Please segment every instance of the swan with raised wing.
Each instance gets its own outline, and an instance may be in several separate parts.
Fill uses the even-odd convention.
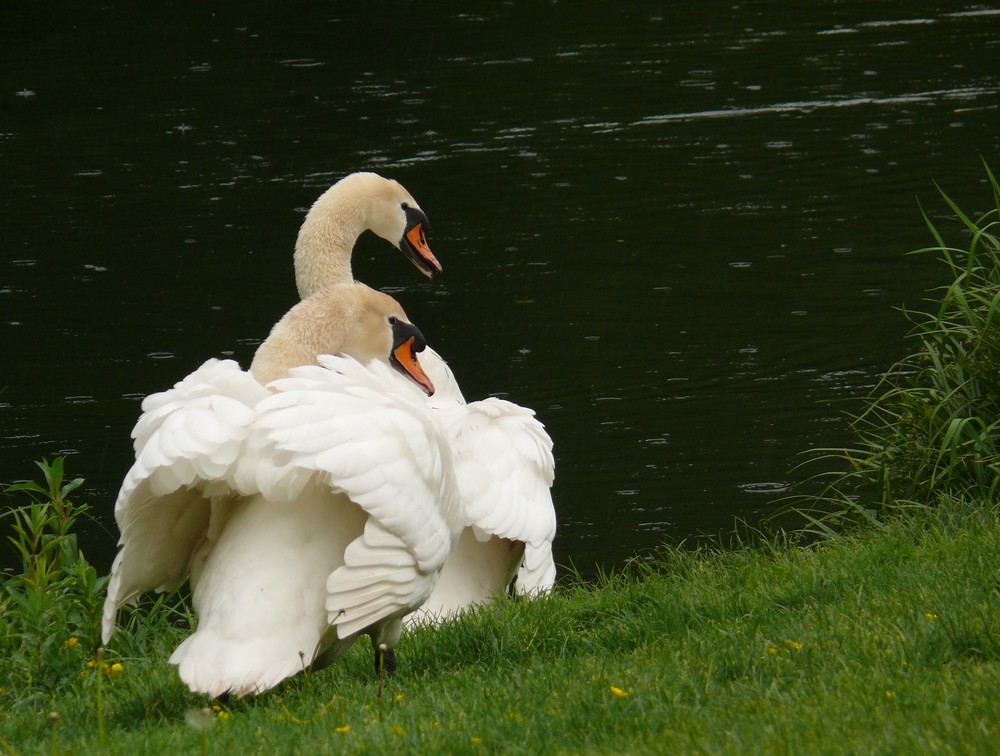
[[[451,442],[467,525],[461,539],[446,565],[435,592],[412,621],[441,619],[474,604],[486,603],[508,589],[514,576],[517,592],[534,595],[551,589],[556,573],[551,551],[557,523],[550,491],[554,478],[553,443],[532,410],[495,398],[467,403],[449,366],[429,347],[420,360],[438,389],[429,402],[445,426]],[[398,247],[425,276],[442,271],[427,242],[428,219],[412,196],[399,183],[372,173],[354,173],[337,182],[319,197],[308,212],[299,231],[294,254],[295,280],[302,298],[329,286],[354,281],[350,258],[357,238],[368,228]]]
[[[146,592],[169,590],[190,577],[197,628],[169,657],[190,689],[210,695],[259,693],[311,665],[318,667],[337,659],[359,634],[367,634],[389,669],[404,617],[429,597],[464,524],[450,446],[424,399],[434,388],[416,357],[425,340],[394,299],[361,284],[335,285],[299,303],[286,314],[258,349],[249,373],[231,361],[210,360],[170,390],[147,397],[134,432],[136,459],[123,484],[114,509],[122,537],[109,582],[102,631],[105,643],[112,636],[119,606]]]

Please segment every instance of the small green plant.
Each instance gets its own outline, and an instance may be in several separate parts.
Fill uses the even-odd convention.
[[[21,694],[49,690],[77,677],[87,658],[95,652],[99,644],[99,627],[105,578],[98,578],[95,568],[88,563],[79,548],[73,529],[76,522],[89,508],[71,501],[68,496],[83,483],[82,479],[64,480],[63,458],[57,458],[50,463],[44,460],[36,463],[42,472],[45,486],[31,481],[5,486],[4,494],[26,496],[28,503],[6,509],[2,515],[12,533],[7,539],[21,558],[20,573],[0,575],[0,652],[5,660],[0,676],[6,689]]]
[[[987,166],[995,207],[980,218],[972,220],[942,191],[938,189],[969,237],[967,250],[948,246],[932,221],[923,214],[936,244],[915,253],[936,253],[948,267],[953,278],[931,312],[905,312],[914,327],[917,350],[896,364],[881,378],[860,412],[850,420],[857,442],[853,449],[821,450],[821,458],[847,461],[847,468],[831,472],[820,498],[834,514],[813,522],[829,535],[829,519],[857,518],[876,519],[880,513],[904,506],[931,506],[943,495],[993,502],[1000,486],[1000,184]]]

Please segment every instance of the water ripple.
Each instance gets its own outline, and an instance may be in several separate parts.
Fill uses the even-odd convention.
[[[742,491],[752,494],[772,494],[786,492],[789,488],[788,482],[759,482],[757,483],[745,483],[738,486]]]
[[[309,58],[294,58],[294,59],[277,60],[277,64],[283,66],[293,68],[310,68],[324,66],[325,62]]]
[[[632,125],[657,125],[666,123],[742,117],[786,113],[808,113],[822,109],[847,108],[871,105],[894,105],[932,103],[941,100],[973,100],[978,98],[998,95],[1000,88],[961,87],[952,89],[930,91],[887,96],[863,96],[821,100],[795,101],[745,108],[738,107],[694,112],[667,114],[643,117]]]

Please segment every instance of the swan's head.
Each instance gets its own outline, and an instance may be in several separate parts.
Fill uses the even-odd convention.
[[[361,284],[333,288],[333,316],[345,323],[343,343],[337,351],[350,356],[364,363],[374,360],[388,363],[391,367],[414,383],[429,396],[434,394],[434,386],[420,365],[417,355],[425,349],[426,341],[422,333],[408,318],[399,303],[393,297]]]
[[[369,216],[369,228],[377,235],[396,246],[425,277],[432,278],[435,272],[441,272],[442,267],[431,251],[427,239],[429,224],[427,217],[410,194],[396,181],[368,174],[378,180],[373,188],[374,201]]]
[[[426,346],[426,341],[419,329],[413,324],[391,315],[387,317],[393,336],[393,344],[389,359],[390,365],[399,372],[412,381],[429,396],[433,395],[435,390],[433,384],[421,367],[416,355],[424,350]]]
[[[354,282],[351,264],[352,250],[358,237],[368,229],[385,239],[401,251],[428,278],[443,270],[427,243],[428,219],[412,196],[397,182],[369,172],[351,173],[333,185],[316,200],[304,219],[297,238],[294,258],[296,283],[300,296],[304,299],[334,284]]]
[[[418,328],[410,322],[399,303],[390,296],[362,284],[352,283],[331,286],[297,304],[275,325],[269,336],[257,350],[249,372],[263,385],[285,376],[294,367],[316,363],[320,354],[344,354],[364,363],[378,360],[388,364],[415,384],[429,396],[434,394],[434,387],[418,361],[417,354],[425,349],[426,341]]]

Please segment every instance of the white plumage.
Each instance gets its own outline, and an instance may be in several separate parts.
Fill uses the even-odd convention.
[[[556,573],[551,547],[557,525],[550,491],[554,477],[553,443],[532,410],[495,397],[467,404],[447,364],[429,348],[422,363],[438,390],[426,400],[443,426],[450,442],[465,520],[463,533],[448,559],[432,596],[406,621],[410,624],[439,621],[474,605],[488,603],[505,591],[516,576],[515,590],[524,595],[537,595],[551,589]]]
[[[269,392],[234,362],[211,359],[169,391],[148,396],[142,403],[143,413],[132,432],[136,460],[125,479],[116,500],[115,515],[121,534],[121,549],[113,562],[101,628],[105,644],[112,635],[117,607],[146,592],[170,590],[180,585],[188,576],[192,553],[207,535],[213,509],[218,510],[216,521],[230,500],[242,490],[236,475],[255,414],[253,406]]]
[[[170,657],[190,689],[210,694],[262,692],[308,665],[333,662],[361,632],[391,649],[399,639],[404,615],[424,605],[425,610],[410,621],[436,621],[505,592],[516,574],[518,591],[532,595],[552,588],[555,572],[551,549],[556,520],[550,493],[554,471],[551,440],[531,410],[495,398],[467,404],[448,365],[430,349],[422,362],[439,391],[429,400],[384,364],[392,339],[378,328],[388,314],[408,322],[397,302],[354,282],[349,262],[354,242],[367,227],[392,242],[427,276],[441,268],[425,242],[426,217],[401,185],[371,174],[353,174],[317,199],[301,228],[295,254],[296,279],[304,301],[286,315],[259,349],[249,374],[230,361],[210,360],[170,390],[147,397],[134,432],[136,461],[124,482],[114,509],[122,535],[109,584],[102,629],[105,642],[112,636],[118,606],[148,591],[171,590],[190,576],[198,628]],[[318,357],[338,352],[358,357]]]
[[[402,618],[428,598],[463,523],[449,445],[422,392],[380,360],[362,364],[347,356],[317,356],[318,364],[289,369],[267,389],[231,361],[210,360],[172,389],[147,398],[135,430],[136,458],[119,495],[115,513],[122,533],[121,550],[114,563],[103,618],[104,642],[111,638],[118,606],[145,591],[170,589],[190,576],[198,627],[169,658],[191,690],[217,696],[229,691],[239,695],[266,690],[312,663],[323,665],[338,658],[361,632],[391,649],[399,639]],[[393,330],[405,316],[392,299],[360,285],[345,285],[300,303],[275,329],[257,356],[289,354],[284,341],[299,345],[303,329],[317,326],[311,310],[332,299],[349,314],[348,300],[359,299],[392,316]],[[326,343],[333,349],[346,340],[362,350],[351,331],[372,329],[353,316],[330,320],[337,335]],[[372,349],[390,351],[381,332],[369,337]],[[254,362],[265,375],[276,368]]]
[[[426,401],[445,424],[454,455],[467,527],[450,558],[436,590],[419,615],[408,620],[426,622],[450,616],[471,605],[490,602],[494,596],[505,592],[516,575],[516,590],[529,596],[550,590],[556,573],[551,550],[557,524],[550,491],[554,477],[552,441],[531,410],[497,399],[467,403],[448,364],[429,348],[420,361],[436,386],[435,395]],[[353,281],[351,259],[354,242],[367,226],[396,246],[428,277],[442,268],[428,248],[422,227],[428,222],[411,195],[397,183],[371,173],[350,174],[322,194],[309,211],[298,234],[294,258],[296,283],[303,298],[330,285]],[[412,228],[419,229],[419,243],[414,247]],[[358,211],[358,206],[374,207],[365,216]],[[415,209],[416,217],[405,217]]]

